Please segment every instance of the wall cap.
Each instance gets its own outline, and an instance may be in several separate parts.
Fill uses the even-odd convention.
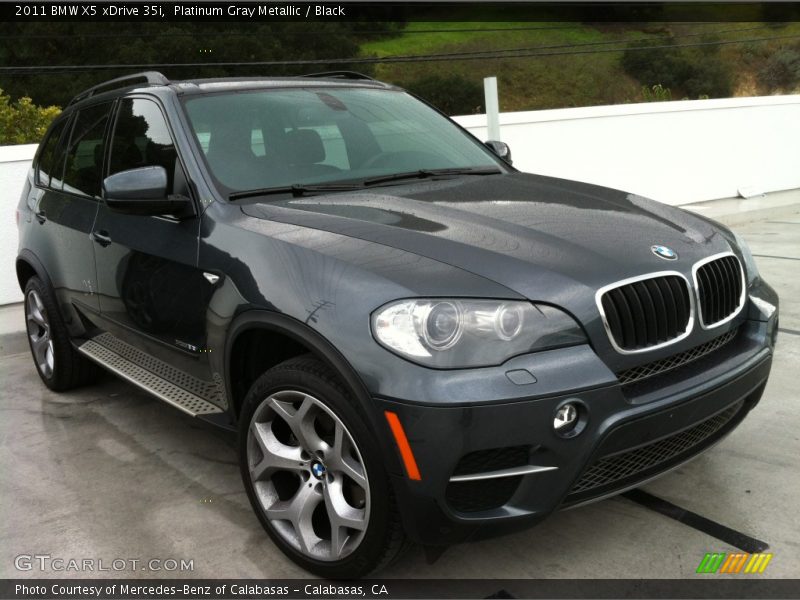
[[[646,114],[659,114],[690,111],[715,110],[730,108],[762,107],[766,106],[800,104],[800,95],[776,95],[778,96],[744,97],[717,99],[639,103],[554,109],[500,113],[500,125],[504,125],[610,117]],[[463,127],[486,127],[486,114],[477,114],[452,117]]]
[[[34,157],[38,144],[23,144],[21,145],[0,146],[0,163],[5,163],[31,161]]]

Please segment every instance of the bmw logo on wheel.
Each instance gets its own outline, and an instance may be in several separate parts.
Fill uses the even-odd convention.
[[[325,466],[319,462],[314,462],[311,467],[312,474],[318,479],[322,478],[326,471]]]
[[[651,251],[657,256],[663,259],[668,260],[674,260],[678,258],[678,256],[676,252],[670,248],[662,245],[651,245]]]

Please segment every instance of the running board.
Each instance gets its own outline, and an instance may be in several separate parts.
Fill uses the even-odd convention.
[[[206,415],[224,412],[221,408],[209,400],[213,398],[219,401],[223,398],[221,387],[213,382],[206,382],[190,375],[131,346],[109,333],[104,333],[84,342],[77,347],[78,351],[102,366],[160,399],[192,416]]]

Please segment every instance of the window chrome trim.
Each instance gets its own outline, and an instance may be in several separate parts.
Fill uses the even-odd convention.
[[[696,316],[697,295],[688,278],[680,272],[671,270],[654,272],[614,282],[598,289],[595,295],[595,303],[600,313],[602,322],[608,338],[611,344],[618,353],[625,355],[637,354],[660,349],[681,341],[689,336],[693,330]],[[666,276],[677,276],[683,279],[687,287],[689,302],[689,316],[685,330],[678,336],[665,342],[639,349],[627,350],[620,347],[616,342],[610,328],[602,303],[602,296],[609,291],[632,283]]]
[[[744,266],[736,254],[730,251],[727,251],[710,256],[695,263],[692,268],[692,278],[694,285],[694,290],[697,297],[697,304],[698,322],[703,330],[711,330],[728,322],[735,318],[742,310],[745,304],[747,295],[747,285]],[[737,308],[729,315],[725,318],[712,324],[706,324],[703,319],[697,274],[700,268],[709,263],[727,256],[733,256],[736,260],[739,267],[741,282],[741,292]]]

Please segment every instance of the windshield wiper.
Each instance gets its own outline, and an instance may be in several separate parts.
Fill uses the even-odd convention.
[[[503,173],[500,169],[492,167],[476,168],[424,169],[369,178],[357,183],[339,183],[335,182],[316,184],[299,184],[234,192],[229,195],[229,200],[233,201],[253,197],[281,194],[290,194],[294,197],[300,197],[306,194],[319,193],[353,191],[364,189],[364,187],[376,185],[383,183],[408,179],[422,179],[440,176],[473,175],[489,175]]]
[[[492,167],[486,167],[480,168],[474,167],[472,168],[454,168],[432,169],[421,169],[413,171],[369,178],[363,181],[365,186],[375,185],[387,182],[398,181],[406,179],[421,179],[439,176],[470,175],[489,175],[503,173],[500,169]]]
[[[361,184],[356,184],[331,183],[329,184],[307,185],[295,184],[288,186],[284,186],[269,188],[265,188],[234,192],[228,195],[229,200],[233,201],[247,198],[278,194],[290,194],[294,197],[300,197],[308,193],[338,192],[359,190],[364,188]]]

